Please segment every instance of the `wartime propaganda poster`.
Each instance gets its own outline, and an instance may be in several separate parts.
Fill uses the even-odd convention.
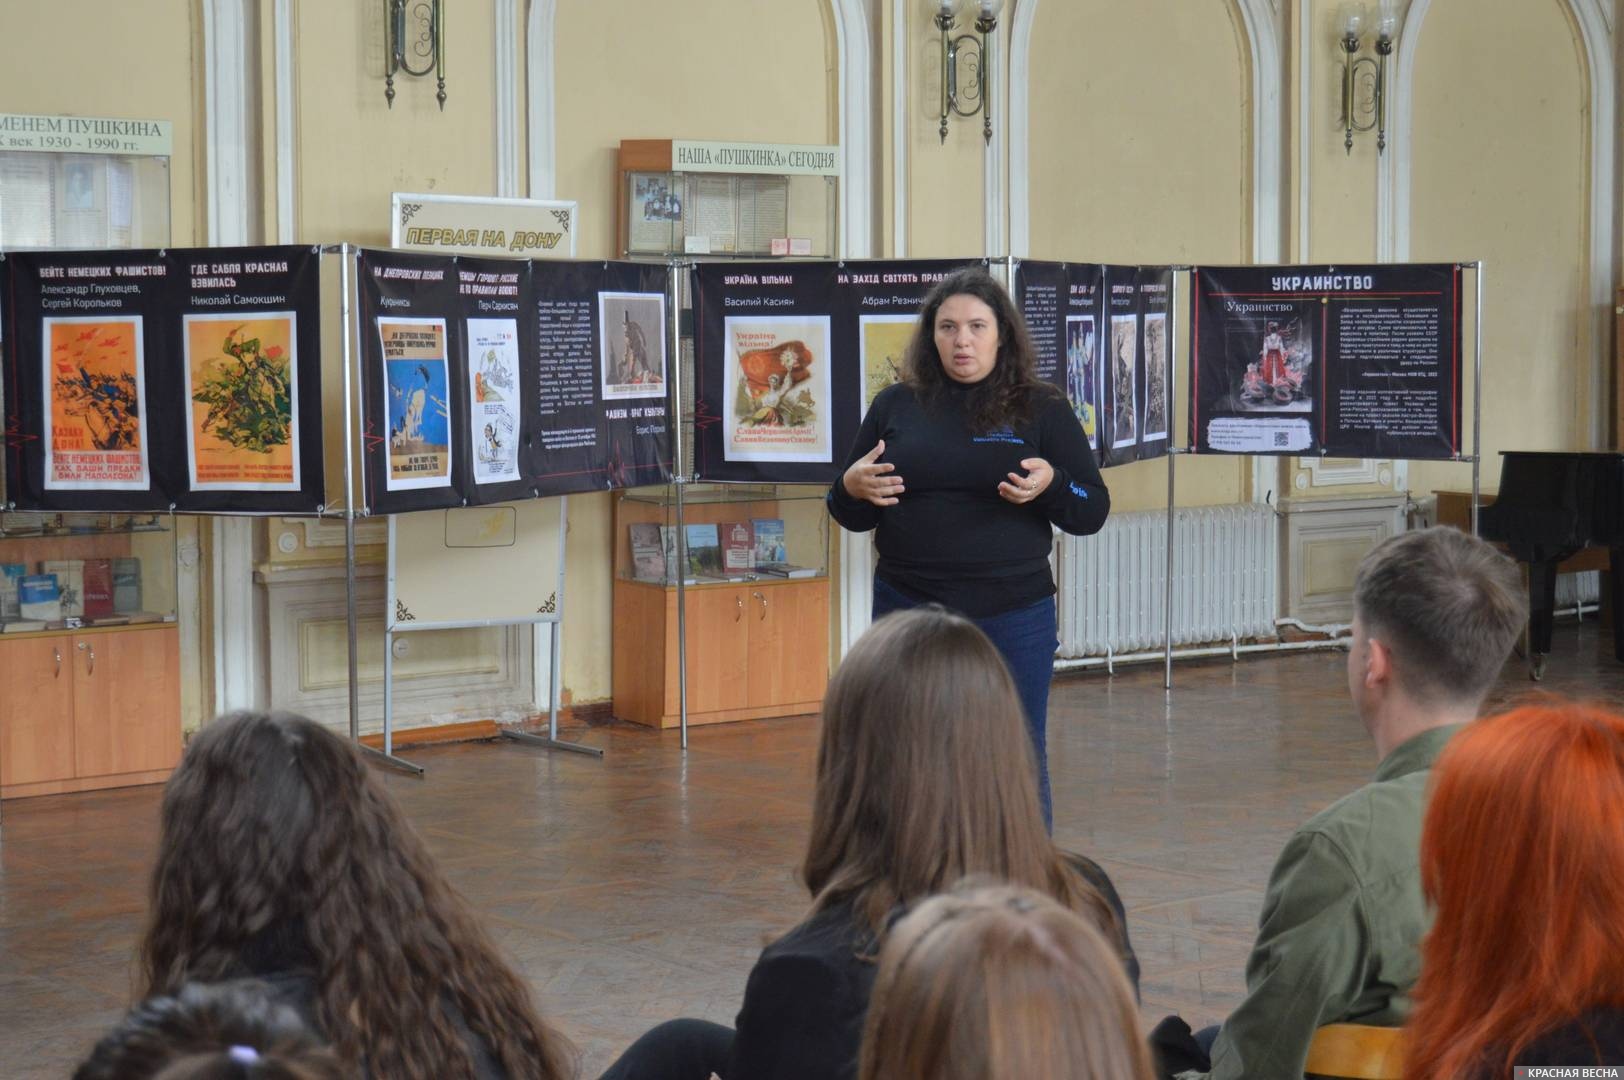
[[[1068,315],[1066,319],[1066,374],[1068,399],[1093,449],[1098,449],[1098,431],[1097,362],[1099,347],[1096,316],[1090,315]]]
[[[603,292],[598,294],[601,361],[602,396],[605,401],[665,396],[666,391],[665,322],[665,296],[659,293],[635,293]]]
[[[861,414],[865,415],[876,396],[887,387],[901,381],[906,350],[919,319],[912,314],[859,315],[859,343],[861,358]]]
[[[300,491],[296,313],[278,312],[188,314],[182,318],[185,379],[190,414],[186,429],[190,483],[195,490]]]
[[[384,361],[383,410],[388,419],[388,468],[385,488],[390,491],[451,486],[451,454],[449,386],[445,320],[440,318],[379,318],[377,324]]]
[[[1138,315],[1134,314],[1113,314],[1111,318],[1111,336],[1107,354],[1107,377],[1112,381],[1113,421],[1109,444],[1114,450],[1135,446],[1138,440],[1137,416],[1135,407],[1137,386]]]
[[[1167,332],[1167,317],[1165,312],[1146,313],[1144,320],[1145,376],[1145,417],[1143,438],[1147,441],[1166,438],[1168,426],[1168,404],[1167,383],[1169,342]]]
[[[832,455],[830,425],[829,316],[729,316],[722,321],[730,359],[728,385],[731,397],[726,413],[728,427],[724,456],[731,461],[830,462]]]
[[[518,453],[520,435],[519,352],[516,319],[466,319],[469,390],[469,430],[472,436],[472,466],[474,483],[481,484],[520,480]]]
[[[42,325],[44,405],[45,490],[145,490],[150,486],[142,315],[120,317],[45,317]]]

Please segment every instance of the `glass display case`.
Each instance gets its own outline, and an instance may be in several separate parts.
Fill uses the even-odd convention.
[[[93,627],[114,627],[176,622],[176,535],[173,517],[157,513],[10,512],[0,512],[0,635],[44,633]]]

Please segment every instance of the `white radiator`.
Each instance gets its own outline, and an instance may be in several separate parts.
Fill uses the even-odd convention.
[[[1167,573],[1167,519],[1164,511],[1112,514],[1102,532],[1090,537],[1060,536],[1056,551],[1056,576],[1058,585],[1059,659],[1131,653],[1163,646]],[[1273,509],[1260,503],[1176,510],[1175,514],[1172,629],[1174,646],[1274,636],[1277,610],[1277,527]]]

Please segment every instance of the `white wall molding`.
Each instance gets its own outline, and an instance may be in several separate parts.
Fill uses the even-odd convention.
[[[1030,252],[1031,213],[1030,208],[1030,86],[1029,77],[1033,28],[1041,0],[1018,0],[1012,15],[1008,69],[1007,120],[1009,167],[1009,253],[1026,257]]]
[[[249,76],[253,68],[249,61],[256,20],[255,6],[247,0],[205,0],[202,6],[204,42],[207,228],[209,246],[250,244],[250,209],[257,185],[250,161],[251,129]],[[214,517],[211,561],[214,712],[260,707],[265,701],[260,609],[253,579],[255,519]]]
[[[1251,260],[1255,263],[1276,263],[1282,260],[1283,221],[1288,189],[1285,185],[1283,89],[1285,82],[1279,13],[1271,0],[1237,0],[1248,40],[1252,81],[1252,171],[1253,227]]]
[[[908,149],[910,140],[909,113],[908,105],[912,87],[909,77],[909,0],[891,0],[891,60],[892,84],[890,89],[892,108],[892,252],[894,257],[905,258],[908,248]]]
[[[998,30],[988,37],[986,43],[988,54],[984,59],[989,71],[988,90],[993,128],[992,140],[983,146],[985,210],[984,235],[985,255],[990,258],[999,258],[1010,254],[1010,238],[1007,231],[1008,211],[1011,195],[1006,183],[1010,138],[1008,117],[999,114],[1000,103],[1009,101],[1009,89],[1013,82],[1013,65],[1005,65],[1002,44],[1008,30],[1007,25],[1001,22]]]
[[[873,75],[869,17],[863,0],[831,0],[837,47],[837,91],[839,98],[839,139],[842,150],[842,165],[838,249],[842,258],[863,258],[873,255],[873,214],[872,185],[874,152],[872,95]],[[870,623],[872,592],[872,566],[869,537],[840,530],[841,595],[840,654],[844,655]],[[893,135],[899,142],[907,136],[905,121]],[[907,84],[902,80],[897,88],[906,96]],[[905,35],[905,23],[894,32]],[[904,80],[903,68],[893,78]]]
[[[495,0],[494,11],[493,69],[495,117],[495,194],[499,197],[520,197],[522,185],[519,157],[520,134],[518,121],[519,87],[516,47],[523,0]]]
[[[526,32],[526,69],[528,192],[530,198],[546,199],[555,197],[556,181],[556,104],[554,74],[556,64],[555,31],[557,0],[532,0]]]
[[[294,33],[293,0],[275,0],[273,11],[274,53],[275,152],[277,243],[294,244],[297,234],[295,193],[296,183],[296,61],[294,51]]]

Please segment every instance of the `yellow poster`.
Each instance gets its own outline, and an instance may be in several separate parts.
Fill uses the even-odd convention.
[[[299,491],[296,365],[296,317],[294,312],[245,313],[185,315],[183,336],[189,405],[188,458],[191,486],[197,490]]]
[[[876,396],[887,387],[902,380],[907,347],[920,318],[914,314],[864,315],[859,317],[862,385],[861,391],[862,413],[866,412]]]
[[[44,487],[49,490],[79,490],[94,489],[145,490],[150,486],[146,440],[142,324],[141,316],[47,318],[43,320],[46,470]]]

